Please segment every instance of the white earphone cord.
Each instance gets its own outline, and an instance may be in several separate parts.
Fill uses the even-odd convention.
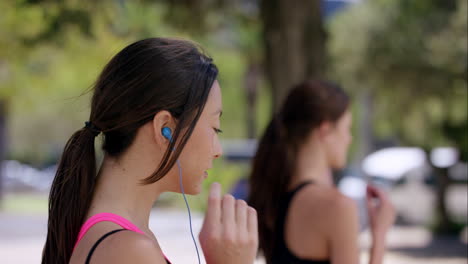
[[[180,188],[186,205],[188,213],[189,219],[189,223],[191,236],[195,247],[198,259],[198,263],[201,264],[200,256],[197,244],[195,238],[193,234],[192,224],[191,213],[189,205],[186,198],[183,186],[182,175],[182,171],[181,166],[179,160],[176,161],[178,167],[179,173]]]

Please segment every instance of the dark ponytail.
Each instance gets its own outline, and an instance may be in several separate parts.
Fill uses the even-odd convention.
[[[276,217],[281,195],[287,191],[290,174],[294,169],[296,153],[292,145],[287,144],[285,136],[285,130],[278,115],[272,119],[267,127],[265,132],[259,143],[256,155],[253,164],[250,180],[250,187],[249,204],[257,210],[258,216],[260,237],[259,238],[259,243],[265,257],[273,256],[273,244],[275,240],[276,228],[277,224]]]
[[[344,114],[348,107],[349,99],[343,90],[334,84],[322,81],[307,81],[293,88],[287,97],[279,112],[275,114],[259,142],[257,151],[252,164],[252,171],[250,177],[250,183],[249,204],[258,211],[259,233],[259,246],[266,259],[267,264],[272,264],[275,249],[277,232],[283,228],[278,226],[279,204],[290,186],[290,179],[295,173],[297,156],[300,149],[312,131],[325,121],[335,122]]]
[[[94,87],[89,121],[84,128],[73,134],[64,149],[51,189],[49,199],[49,215],[47,236],[42,258],[42,264],[64,264],[69,263],[78,234],[92,201],[96,182],[98,178],[94,145],[95,137],[100,131],[104,135],[102,148],[106,156],[117,158],[124,153],[132,143],[139,128],[151,121],[158,112],[164,110],[169,112],[177,122],[172,140],[157,169],[143,180],[140,184],[152,184],[163,178],[174,165],[190,136],[204,108],[211,88],[217,77],[218,71],[211,59],[202,53],[199,47],[188,41],[163,38],[150,38],[133,43],[122,50],[105,66]],[[175,147],[176,151],[169,151]]]
[[[51,189],[49,197],[49,206],[48,237],[44,249],[42,263],[68,263],[80,227],[84,220],[86,213],[89,208],[94,190],[96,173],[96,165],[95,150],[94,146],[95,136],[94,132],[87,128],[83,128],[73,134],[65,146]],[[59,217],[49,217],[51,216],[61,216]]]

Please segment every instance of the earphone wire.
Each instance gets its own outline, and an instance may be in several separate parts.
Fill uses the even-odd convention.
[[[186,205],[188,213],[189,219],[189,223],[191,236],[195,247],[198,259],[198,263],[201,264],[200,256],[198,248],[194,235],[193,236],[192,220],[190,208],[187,200],[185,194],[183,186],[182,175],[182,171],[181,166],[179,160],[176,161],[178,167],[179,173],[180,188]]]

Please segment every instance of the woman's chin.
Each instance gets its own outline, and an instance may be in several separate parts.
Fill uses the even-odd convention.
[[[332,164],[331,168],[335,170],[341,170],[345,168],[346,166],[346,162],[335,162],[335,164]]]
[[[200,182],[200,185],[192,187],[193,188],[185,188],[184,190],[186,195],[198,195],[202,190],[202,186]],[[182,193],[180,190],[179,193]]]

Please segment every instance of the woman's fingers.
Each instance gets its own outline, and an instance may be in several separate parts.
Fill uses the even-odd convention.
[[[379,203],[380,204],[384,203],[385,204],[389,202],[388,199],[387,194],[383,191],[379,189],[374,186],[368,185],[367,188],[367,198],[368,202],[373,202],[375,201]]]
[[[201,246],[204,252],[207,263],[224,263],[228,264],[249,263],[253,263],[256,253],[258,245],[258,232],[256,211],[247,205],[246,201],[240,200],[236,201],[232,195],[225,195],[221,199],[221,189],[219,184],[213,184],[210,191],[210,195],[208,203],[208,208],[203,226],[199,236]]]
[[[385,192],[378,188],[374,186],[370,185],[368,185],[367,188],[367,193],[372,197],[380,199],[387,199],[387,194]]]
[[[212,184],[210,188],[210,192],[208,200],[208,206],[203,226],[207,225],[208,226],[218,226],[218,225],[221,221],[221,188],[220,184],[216,182]]]
[[[378,198],[379,196],[379,190],[375,187],[371,185],[367,185],[367,196],[370,198]]]
[[[247,231],[247,207],[248,209],[247,203],[243,200],[237,200],[236,203],[236,223],[238,227],[239,228],[243,231]]]
[[[255,209],[251,207],[248,207],[248,233],[251,235],[255,236],[256,241],[258,241],[258,226],[257,213]]]
[[[223,231],[229,236],[234,235],[236,231],[235,214],[235,200],[233,196],[228,194],[227,194],[223,196],[222,205],[222,211],[221,222],[223,227]]]
[[[367,199],[366,199],[368,211],[370,219],[370,224],[373,235],[376,239],[381,239],[391,226],[393,223],[395,216],[395,212],[392,204],[385,192],[373,186],[368,185],[367,190]]]

